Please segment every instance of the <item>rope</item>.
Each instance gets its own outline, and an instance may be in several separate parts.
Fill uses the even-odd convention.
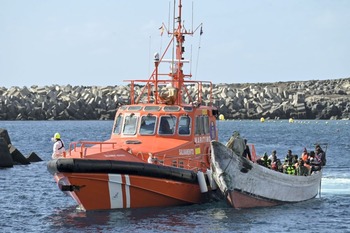
[[[223,171],[226,172],[227,169],[231,162],[232,162],[233,159],[232,156],[229,162]]]
[[[197,73],[199,60],[199,56],[201,47],[201,37],[202,37],[200,34],[198,46],[198,50],[196,64],[195,75],[195,79],[197,77]]]
[[[321,183],[322,179],[320,179],[319,190],[319,198],[321,198]]]

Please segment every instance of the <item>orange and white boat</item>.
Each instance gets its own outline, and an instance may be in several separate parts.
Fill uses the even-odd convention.
[[[79,205],[83,210],[93,210],[123,208],[133,208],[182,205],[200,203],[208,199],[209,194],[202,194],[214,190],[210,173],[210,141],[218,139],[216,122],[217,110],[212,104],[212,82],[191,81],[191,73],[185,74],[183,67],[188,61],[184,59],[184,44],[186,35],[194,35],[198,28],[187,31],[182,24],[182,5],[180,0],[178,4],[178,13],[176,25],[172,31],[166,30],[170,36],[170,42],[162,56],[155,54],[154,60],[155,68],[148,80],[130,80],[130,104],[120,106],[116,114],[110,139],[104,142],[86,141],[70,142],[69,150],[63,157],[49,161],[48,169],[55,179],[60,189],[70,195]],[[170,72],[163,74],[159,69],[164,63],[171,68]],[[173,44],[174,59],[165,60],[164,56],[171,50]],[[135,97],[134,85],[142,86],[141,94]],[[188,88],[195,89],[191,93]]]

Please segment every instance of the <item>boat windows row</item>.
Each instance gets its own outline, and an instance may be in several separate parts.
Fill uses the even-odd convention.
[[[162,107],[158,106],[138,106],[133,105],[129,106],[125,105],[120,107],[121,110],[136,111],[141,111],[141,110],[149,112],[157,112],[161,110],[161,109],[166,112],[178,112],[182,109],[187,112],[191,112],[193,111],[193,107],[189,106],[185,106],[181,108],[180,106],[166,106]]]
[[[176,134],[186,136],[191,135],[192,125],[192,118],[187,115],[180,116],[178,117],[170,114],[168,115],[163,115],[158,117],[151,114],[139,116],[132,113],[128,115],[123,115],[121,114],[117,117],[114,129],[114,134],[132,135],[136,135],[137,133],[141,135],[155,135],[156,131],[160,135],[172,135]],[[201,115],[196,117],[195,122],[195,126],[194,130],[196,135],[202,135],[209,134],[209,117],[206,115]]]

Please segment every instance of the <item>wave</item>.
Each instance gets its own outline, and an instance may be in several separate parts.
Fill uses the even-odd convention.
[[[350,196],[350,177],[341,177],[343,178],[335,177],[323,177],[322,180],[321,189],[321,193],[341,194],[349,194]]]

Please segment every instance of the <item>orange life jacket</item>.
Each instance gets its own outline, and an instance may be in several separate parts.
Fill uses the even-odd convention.
[[[308,154],[304,152],[301,157],[303,158],[301,159],[305,162],[308,161]]]

